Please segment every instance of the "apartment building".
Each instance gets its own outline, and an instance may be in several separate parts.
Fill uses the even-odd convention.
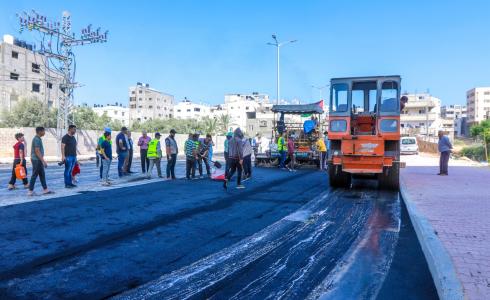
[[[143,122],[154,119],[166,119],[174,117],[173,110],[174,96],[159,91],[150,87],[149,84],[143,84],[138,82],[135,86],[129,87],[129,121],[130,125],[136,122]]]
[[[124,126],[129,126],[129,108],[121,104],[116,102],[115,104],[99,105],[94,105],[93,109],[96,114],[100,116],[106,115],[113,121],[118,121]]]
[[[50,68],[47,57],[36,51],[34,46],[19,40],[10,35],[4,35],[3,40],[0,44],[0,105],[9,112],[21,99],[31,99],[41,101],[48,107],[56,107],[59,99],[63,92],[60,88],[60,84],[63,79],[62,75],[58,72]]]
[[[466,135],[467,110],[467,107],[463,105],[448,105],[441,107],[441,115],[442,119],[448,123],[452,122],[454,130],[454,134],[457,136],[461,136]]]
[[[200,103],[194,103],[186,98],[185,99],[176,104],[173,108],[174,116],[177,119],[201,119],[207,117],[213,117],[211,113],[212,108],[208,105]]]
[[[489,118],[490,114],[490,87],[476,87],[466,92],[467,106],[467,118],[468,126],[473,126],[471,125],[477,124]]]
[[[269,96],[265,94],[261,94],[257,92],[250,94],[226,94],[224,98],[224,104],[220,105],[220,110],[216,111],[215,114],[226,114],[230,116],[230,126],[233,129],[239,127],[242,129],[246,130],[247,126],[247,120],[249,116],[253,116],[253,114],[267,107],[272,107],[272,105],[269,101]]]
[[[431,135],[436,135],[438,129],[442,127],[441,114],[441,100],[427,93],[418,93],[416,94],[404,94],[408,97],[408,101],[400,116],[401,128],[401,132],[404,134],[426,134],[427,132]]]

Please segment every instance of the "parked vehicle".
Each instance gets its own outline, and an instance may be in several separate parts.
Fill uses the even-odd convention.
[[[419,149],[417,141],[415,137],[402,137],[400,141],[400,153],[403,154],[417,154],[419,153]]]
[[[330,185],[336,187],[350,187],[352,175],[371,175],[377,178],[379,188],[399,190],[399,169],[404,166],[400,161],[400,76],[394,76],[382,76],[343,78],[336,78],[331,80],[330,97],[329,126],[330,153],[328,158],[329,168],[329,177]]]

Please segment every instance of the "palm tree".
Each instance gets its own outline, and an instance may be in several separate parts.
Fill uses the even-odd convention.
[[[231,120],[230,116],[227,114],[221,114],[219,117],[219,122],[220,128],[223,132],[225,135],[227,131],[228,133],[229,127]]]
[[[217,130],[218,130],[218,120],[215,118],[211,118],[207,117],[203,119],[203,127],[205,132],[211,134],[211,135],[215,135]]]

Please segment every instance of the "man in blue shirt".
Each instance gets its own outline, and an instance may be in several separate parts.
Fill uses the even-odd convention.
[[[440,172],[437,174],[443,176],[448,176],[448,164],[451,151],[452,147],[452,145],[449,139],[444,133],[441,129],[438,133],[439,140],[438,143],[438,151],[441,153],[440,158]]]
[[[128,131],[127,127],[122,127],[120,132],[116,137],[116,151],[118,155],[118,173],[119,177],[121,177],[127,175],[126,171],[124,169],[124,164],[129,152],[129,147],[126,136]]]

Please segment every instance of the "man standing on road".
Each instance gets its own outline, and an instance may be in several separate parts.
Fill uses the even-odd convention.
[[[285,168],[286,152],[287,148],[284,137],[283,136],[283,132],[279,133],[278,142],[278,151],[280,155],[280,163],[279,167],[282,169],[286,169]]]
[[[148,145],[151,140],[151,138],[147,135],[147,131],[143,129],[142,134],[142,135],[139,139],[137,144],[140,148],[140,154],[141,164],[142,174],[146,174],[146,170],[148,169],[149,165],[149,159],[147,158],[148,146]]]
[[[73,125],[69,125],[67,134],[62,138],[61,143],[61,148],[62,162],[64,162],[65,168],[64,174],[64,178],[65,188],[73,188],[77,186],[73,184],[72,176],[72,172],[77,160],[77,142],[74,136],[76,132],[76,126],[72,124]]]
[[[167,164],[166,173],[167,179],[171,179],[174,180],[176,179],[175,172],[175,168],[178,152],[178,147],[176,142],[175,139],[176,130],[171,128],[169,136],[165,139],[166,150],[167,160]]]
[[[102,142],[100,154],[101,156],[101,162],[103,170],[102,183],[102,185],[107,186],[111,185],[109,178],[109,171],[112,160],[112,152],[111,133],[109,132],[105,132],[104,135],[104,141]]]
[[[316,143],[317,151],[319,156],[320,166],[320,170],[323,170],[324,168],[325,161],[327,150],[324,140],[322,136],[319,136]]]
[[[118,173],[119,177],[123,177],[123,176],[127,175],[124,169],[124,165],[126,158],[128,155],[128,144],[126,136],[128,130],[127,127],[122,127],[120,132],[116,137],[116,151],[118,155]]]
[[[229,142],[232,138],[233,137],[233,133],[232,132],[228,132],[226,135],[226,138],[224,142],[224,150],[225,168],[225,178],[226,178],[228,173],[229,167]]]
[[[448,175],[448,164],[452,147],[452,145],[448,137],[446,136],[442,130],[441,129],[438,133],[439,140],[438,143],[438,150],[441,154],[440,155],[440,171],[437,175],[446,176]]]
[[[131,131],[128,130],[127,135],[128,151],[128,155],[125,162],[125,171],[129,174],[133,173],[131,170],[131,169],[133,158],[134,151],[133,150],[133,141],[131,135]]]
[[[296,171],[295,168],[295,155],[294,157],[295,152],[294,137],[295,136],[291,135],[288,138],[287,144],[288,156],[289,166],[289,170],[293,172]]]
[[[150,161],[149,168],[148,166],[147,178],[150,179],[151,175],[154,165],[156,165],[158,177],[163,178],[161,170],[161,163],[162,151],[160,141],[161,133],[157,132],[154,139],[152,139],[148,145],[148,149],[147,156]]]
[[[105,133],[111,133],[111,129],[109,127],[105,127],[104,130],[104,132],[101,137],[100,136],[97,143],[96,154],[96,166],[99,167],[99,161],[101,158],[100,152],[102,143],[105,141]],[[102,163],[100,163],[100,179],[102,179],[102,175],[103,169]],[[110,142],[112,146],[112,139]]]
[[[241,189],[245,188],[241,183],[242,170],[243,160],[243,134],[240,128],[235,129],[233,138],[229,142],[229,171],[227,176],[224,181],[223,186],[226,190],[228,181],[233,177],[236,170],[237,172],[237,189]]]
[[[47,163],[44,158],[44,149],[43,144],[41,139],[45,134],[45,127],[36,127],[36,136],[33,138],[31,148],[31,161],[33,170],[29,185],[29,189],[28,196],[32,196],[34,195],[33,191],[38,175],[43,189],[43,194],[52,194],[52,191],[48,190],[46,182],[45,173],[45,168],[47,167]]]
[[[26,177],[22,179],[25,188],[28,188],[27,171],[26,167],[25,152],[26,154],[25,147],[25,139],[23,133],[18,133],[14,135],[17,142],[13,147],[14,149],[14,159],[12,171],[12,175],[10,181],[8,185],[8,190],[15,190],[15,185],[17,178],[15,170],[18,164],[21,164],[24,170]]]
[[[252,174],[252,159],[251,161],[253,149],[249,138],[245,138],[242,145],[243,147],[243,172],[244,174],[243,181],[249,180],[251,178]]]
[[[195,177],[195,167],[196,151],[195,146],[194,135],[193,134],[189,134],[187,141],[186,141],[184,146],[184,150],[186,157],[186,179],[191,179],[191,172],[192,174],[192,179],[196,178]]]
[[[207,176],[209,178],[211,177],[209,161],[209,148],[211,145],[212,138],[210,134],[206,134],[206,138],[200,141],[198,151],[198,164],[200,176],[202,179],[203,168],[202,164],[204,160]]]

